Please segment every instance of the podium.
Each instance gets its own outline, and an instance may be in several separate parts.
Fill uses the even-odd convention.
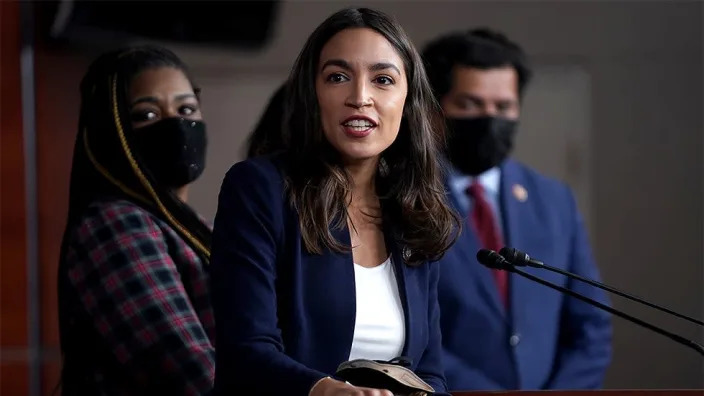
[[[704,396],[704,389],[674,389],[670,390],[630,389],[610,389],[608,390],[559,390],[537,391],[458,391],[450,392],[454,396]]]

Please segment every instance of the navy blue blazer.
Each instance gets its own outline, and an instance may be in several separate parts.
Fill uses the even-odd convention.
[[[611,348],[611,327],[609,314],[578,300],[514,274],[509,277],[510,308],[508,313],[501,301],[491,272],[476,261],[476,253],[481,246],[471,226],[466,222],[461,236],[440,262],[439,300],[442,312],[441,322],[446,380],[450,390],[547,389],[599,388],[610,360]],[[549,265],[598,280],[599,273],[592,256],[583,223],[570,190],[562,183],[549,179],[514,161],[508,159],[501,168],[500,204],[502,212],[505,244],[516,248]],[[598,289],[544,270],[528,268],[527,272],[607,304],[607,296]],[[451,202],[458,208],[454,197]]]
[[[309,253],[302,242],[297,213],[291,208],[285,195],[280,157],[251,159],[235,164],[226,175],[221,189],[214,227],[211,263],[211,284],[216,326],[216,358],[215,393],[223,395],[240,394],[270,394],[307,395],[313,384],[323,377],[334,374],[339,364],[349,359],[355,323],[355,281],[352,254],[327,251],[320,255]],[[446,390],[443,373],[437,292],[439,272],[436,264],[425,264],[418,267],[404,265],[397,246],[392,241],[386,240],[395,268],[405,316],[406,339],[402,354],[412,359],[412,369],[440,393]],[[349,231],[345,229],[333,233],[342,243],[350,245]]]

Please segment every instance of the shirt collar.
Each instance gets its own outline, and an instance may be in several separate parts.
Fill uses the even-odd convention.
[[[458,191],[465,191],[476,178],[488,194],[499,194],[501,172],[501,168],[498,166],[491,168],[477,176],[470,176],[461,173],[451,166],[449,170],[449,182],[454,189]]]

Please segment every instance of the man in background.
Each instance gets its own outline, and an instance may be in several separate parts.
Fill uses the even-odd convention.
[[[445,35],[428,44],[423,54],[431,84],[445,114],[448,126],[448,158],[450,171],[446,183],[451,202],[465,221],[462,233],[453,247],[442,259],[439,295],[446,375],[450,390],[548,389],[585,389],[601,387],[611,354],[611,327],[609,314],[578,300],[516,275],[488,269],[477,262],[475,253],[482,248],[498,251],[505,246],[515,247],[550,265],[596,280],[599,276],[582,220],[570,189],[564,184],[546,177],[510,158],[521,109],[521,100],[532,73],[520,47],[501,34],[485,28]],[[600,290],[543,270],[527,269],[531,273],[604,303],[608,299]]]

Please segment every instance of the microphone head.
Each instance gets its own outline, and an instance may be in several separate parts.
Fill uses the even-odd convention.
[[[506,260],[506,259],[493,250],[484,249],[480,249],[477,253],[477,260],[482,264],[492,269],[509,270],[511,266]]]
[[[512,264],[519,266],[526,266],[527,262],[529,262],[530,258],[527,254],[518,250],[514,248],[507,247],[503,247],[499,252],[499,254]]]

